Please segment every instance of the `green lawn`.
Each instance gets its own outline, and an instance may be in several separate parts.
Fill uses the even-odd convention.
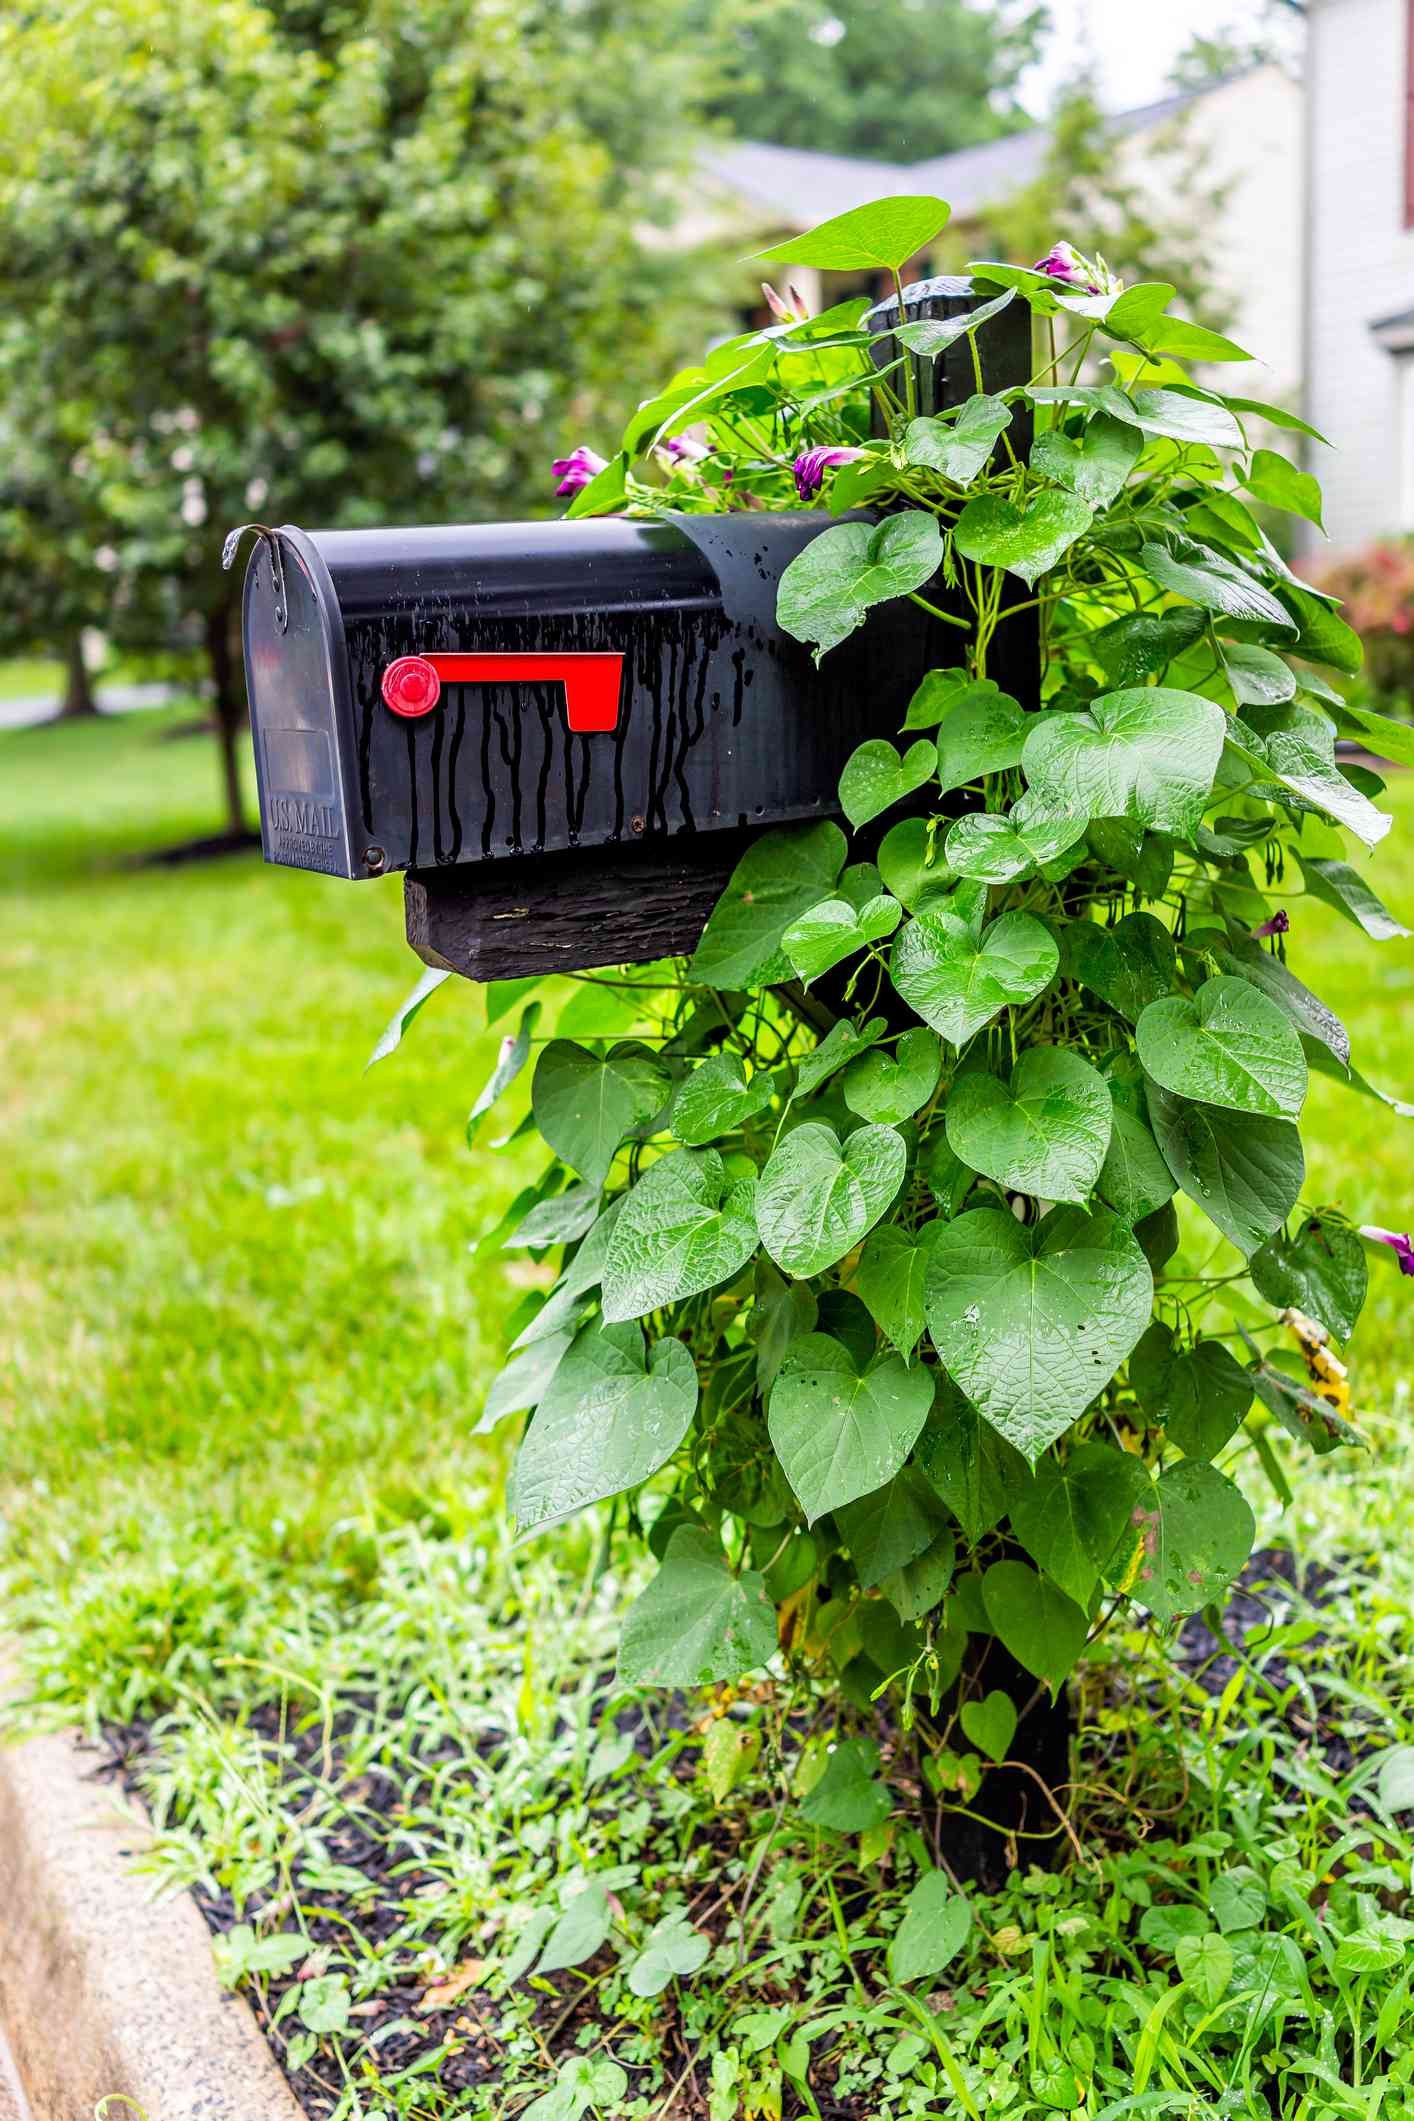
[[[365,1077],[362,1069],[377,1033],[420,969],[402,938],[399,882],[355,886],[266,867],[254,856],[180,868],[138,867],[132,857],[217,825],[217,760],[206,738],[163,739],[182,716],[138,714],[113,723],[46,728],[0,736],[0,845],[3,849],[4,1098],[0,1137],[0,1217],[9,1236],[0,1270],[0,1396],[4,1397],[10,1557],[52,1580],[165,1545],[191,1553],[216,1525],[282,1562],[316,1549],[326,1529],[371,1498],[395,1512],[431,1492],[457,1494],[488,1448],[469,1441],[508,1292],[506,1272],[473,1259],[468,1246],[518,1184],[518,1152],[467,1156],[460,1127],[498,1041],[471,986],[444,989],[402,1052]]]
[[[470,1250],[534,1162],[533,1146],[465,1151],[461,1126],[498,1045],[478,991],[448,982],[393,1057],[365,1076],[367,1052],[414,977],[396,882],[353,886],[239,859],[173,869],[134,858],[218,825],[216,757],[176,711],[0,735],[4,1095],[0,1137],[0,1401],[5,1443],[0,1571],[37,1694],[62,1719],[162,1715],[141,1768],[164,1881],[197,1884],[230,1931],[219,1962],[264,2013],[311,2114],[346,2121],[517,2115],[558,2076],[571,2113],[576,2070],[596,2070],[602,2114],[702,2116],[697,2069],[725,2115],[816,2112],[810,2078],[875,2116],[1027,2117],[1070,2108],[1087,2084],[1095,2112],[1224,2110],[1291,2121],[1372,2121],[1409,2112],[1411,1985],[1400,1976],[1409,1833],[1350,1807],[1410,1729],[1409,1393],[1414,1286],[1378,1257],[1354,1366],[1355,1396],[1378,1449],[1299,1465],[1286,1528],[1301,1553],[1339,1566],[1335,1602],[1272,1637],[1220,1693],[1169,1667],[1153,1628],[1117,1626],[1084,1683],[1076,1825],[1094,1853],[1059,1876],[1019,1867],[1003,1895],[975,1900],[970,1941],[938,2009],[889,1983],[882,1953],[909,1877],[929,1863],[909,1799],[877,1850],[800,1822],[806,1758],[785,1694],[737,1703],[735,1730],[764,1736],[759,1765],[729,1797],[713,1789],[707,1739],[651,1701],[626,1703],[606,1675],[622,1582],[594,1577],[591,1529],[571,1528],[512,1555],[503,1529],[501,1444],[472,1434],[506,1310],[534,1270]],[[1414,942],[1376,946],[1293,891],[1291,961],[1348,1021],[1364,1071],[1388,1089],[1414,1091],[1406,1031]],[[1410,1222],[1414,1123],[1317,1079],[1308,1113],[1312,1197],[1402,1229]],[[1389,791],[1399,825],[1377,871],[1385,900],[1414,917],[1414,778]],[[471,1965],[489,2075],[474,2092],[463,2002],[407,2012],[406,1994]],[[535,1951],[611,1889],[615,1903],[567,1973],[524,1978]],[[712,1954],[698,1977],[644,1992],[665,1934]],[[1217,1882],[1240,1923],[1186,1958],[1168,1908],[1201,1930]],[[366,1801],[371,1762],[398,1778],[399,1808],[376,1817]],[[1313,1715],[1357,1763],[1349,1774],[1307,1743]],[[1212,2005],[1251,1978],[1265,1984],[1258,2008]],[[1244,1895],[1265,1924],[1255,1959]]]

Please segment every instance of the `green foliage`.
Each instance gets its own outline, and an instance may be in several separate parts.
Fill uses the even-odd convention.
[[[209,652],[223,716],[240,715],[221,533],[252,516],[330,526],[514,515],[548,504],[549,423],[591,423],[612,394],[670,357],[683,331],[689,270],[701,303],[702,271],[634,234],[661,218],[711,75],[682,38],[687,6],[637,0],[546,13],[522,0],[313,0],[294,9],[223,0],[189,9],[125,0],[96,9],[43,0],[0,23],[0,385],[5,441],[0,510],[8,561],[0,582],[0,631],[23,643],[86,622],[147,649],[181,642]]]
[[[661,395],[650,417],[701,421],[713,449],[666,474],[626,472],[621,507],[792,506],[778,445],[845,448],[832,499],[895,506],[818,532],[780,579],[779,622],[820,656],[900,599],[946,600],[961,660],[922,679],[900,735],[867,740],[843,769],[839,804],[869,859],[828,822],[768,833],[744,855],[688,966],[662,968],[597,1036],[545,1044],[532,1083],[536,1126],[603,1208],[578,1203],[556,1283],[521,1330],[521,1355],[553,1336],[562,1352],[494,1390],[537,1400],[514,1480],[522,1529],[620,1489],[661,1564],[626,1625],[622,1669],[640,1681],[738,1680],[767,1663],[839,1678],[855,1701],[894,1690],[903,1722],[939,1734],[956,1708],[985,1762],[1004,1754],[1016,1706],[979,1678],[989,1636],[1051,1690],[1127,1607],[1166,1627],[1220,1598],[1251,1550],[1254,1513],[1234,1479],[1260,1464],[1282,1485],[1273,1427],[1322,1451],[1355,1437],[1341,1360],[1367,1286],[1363,1242],[1340,1212],[1305,1203],[1301,1120],[1314,1066],[1358,1088],[1342,1026],[1285,964],[1286,908],[1317,899],[1376,936],[1398,930],[1346,855],[1388,823],[1336,753],[1332,697],[1311,662],[1348,662],[1351,638],[1323,595],[1297,582],[1235,495],[1318,508],[1272,450],[1249,453],[1240,411],[1188,382],[1176,355],[1218,360],[1225,348],[1169,312],[1168,281],[1122,290],[1083,259],[1084,291],[1037,272],[978,266],[979,307],[958,325],[979,389],[923,422],[892,342],[871,345],[857,306],[734,341]],[[985,390],[989,322],[1014,301],[1075,327],[1083,356],[1109,347],[1114,380],[1057,382],[1054,356],[998,395]],[[782,247],[782,255],[894,269],[939,217],[938,202],[890,199]],[[806,1817],[834,1830],[868,1806],[873,1769],[842,1747],[806,1803]],[[988,675],[1004,615],[1038,610],[1038,682],[1018,699]],[[1194,1992],[1216,1993],[1227,1962],[1205,1944],[1181,1973]],[[655,430],[640,414],[625,443],[632,459]]]
[[[1019,0],[982,12],[957,0],[759,0],[703,0],[689,38],[689,49],[716,54],[727,77],[712,109],[736,137],[885,161],[920,160],[980,143],[1030,122],[1016,97],[1017,81],[1038,50],[1044,11]]]

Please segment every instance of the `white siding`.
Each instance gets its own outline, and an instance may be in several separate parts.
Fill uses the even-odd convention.
[[[1222,191],[1223,207],[1211,234],[1214,281],[1225,301],[1227,334],[1254,354],[1254,363],[1213,366],[1204,378],[1217,388],[1297,408],[1300,402],[1302,359],[1303,176],[1301,89],[1279,66],[1270,65],[1223,83],[1191,106],[1183,121],[1183,138],[1205,153],[1201,189]],[[1151,204],[1158,222],[1173,214],[1173,202],[1164,182],[1169,169],[1181,166],[1184,154],[1166,150],[1170,130],[1162,126],[1125,141],[1121,167]],[[1197,311],[1197,321],[1219,322]]]
[[[1313,446],[1312,466],[1323,481],[1332,548],[1345,549],[1398,526],[1412,474],[1402,459],[1414,443],[1403,417],[1400,365],[1370,334],[1369,324],[1414,306],[1414,232],[1403,228],[1405,85],[1405,0],[1313,0],[1309,20],[1308,94],[1310,100],[1311,240],[1308,309],[1308,416],[1336,447],[1326,451]]]

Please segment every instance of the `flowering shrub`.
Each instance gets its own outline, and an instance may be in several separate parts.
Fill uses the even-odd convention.
[[[1365,676],[1376,695],[1402,704],[1406,712],[1414,698],[1414,540],[1385,540],[1323,565],[1318,577],[1322,589],[1343,599],[1346,620],[1362,637],[1366,650]]]
[[[1337,763],[1338,731],[1414,762],[1410,732],[1345,703],[1320,671],[1354,672],[1361,647],[1334,602],[1291,574],[1242,496],[1309,513],[1315,482],[1246,439],[1247,417],[1298,429],[1293,415],[1192,383],[1179,362],[1244,358],[1226,339],[1167,313],[1167,285],[1115,286],[1102,266],[1058,245],[1035,270],[977,264],[972,312],[871,333],[862,301],[780,321],[716,349],[632,417],[624,449],[580,487],[570,512],[788,508],[814,498],[883,512],[823,529],[780,579],[778,622],[822,659],[878,605],[914,597],[957,628],[960,663],[924,677],[895,744],[868,741],[845,767],[839,805],[867,855],[832,821],[766,834],[747,851],[688,964],[607,989],[633,1036],[556,1036],[535,1059],[531,1113],[553,1159],[507,1222],[509,1244],[562,1251],[559,1277],[492,1388],[486,1419],[530,1409],[510,1497],[522,1535],[608,1498],[650,1542],[659,1570],[625,1617],[620,1663],[630,1681],[679,1685],[734,1680],[775,1660],[924,1717],[936,1779],[959,1788],[1008,1754],[1022,1703],[984,1679],[992,1639],[1052,1691],[1115,1611],[1131,1604],[1165,1625],[1221,1596],[1250,1553],[1254,1515],[1235,1477],[1264,1464],[1279,1487],[1282,1436],[1319,1453],[1355,1441],[1341,1356],[1366,1294],[1366,1237],[1402,1268],[1410,1241],[1304,1200],[1300,1116],[1312,1068],[1369,1097],[1340,1022],[1286,962],[1312,898],[1378,943],[1402,933],[1353,860],[1387,829],[1375,777]],[[936,200],[887,200],[766,255],[842,269],[904,264],[947,213]],[[1030,305],[1043,347],[1024,385],[988,389],[988,324],[1012,302]],[[1040,633],[1037,691],[1012,698],[987,673],[999,625],[1032,610]],[[920,417],[913,362],[964,340],[977,388],[957,407]],[[537,1004],[529,1003],[488,1094],[528,1062]],[[1067,311],[1083,334],[1061,367],[1046,328]],[[1076,379],[1106,349],[1105,381]]]

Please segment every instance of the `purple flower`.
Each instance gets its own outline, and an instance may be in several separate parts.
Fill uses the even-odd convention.
[[[825,470],[859,460],[867,454],[862,448],[839,446],[835,447],[817,446],[798,455],[794,461],[793,472],[797,494],[802,503],[809,502],[819,491],[823,483]]]
[[[710,452],[706,445],[687,435],[670,437],[663,446],[663,452],[673,463],[698,461],[708,456]]]
[[[770,311],[780,322],[806,322],[809,313],[803,297],[793,285],[788,286],[789,301],[785,299],[768,282],[761,284],[763,296]]]
[[[1252,929],[1251,933],[1254,939],[1264,939],[1288,933],[1291,925],[1289,916],[1284,908],[1279,908],[1272,916]]]
[[[552,471],[557,480],[556,493],[558,497],[574,496],[584,489],[597,474],[606,468],[606,460],[586,446],[580,445],[566,458],[553,460]]]
[[[1118,293],[1123,285],[1098,254],[1093,261],[1080,254],[1068,241],[1058,240],[1045,256],[1036,262],[1032,269],[1068,286],[1093,295]]]
[[[1377,1226],[1360,1226],[1359,1235],[1369,1241],[1387,1244],[1396,1253],[1401,1275],[1414,1276],[1414,1243],[1409,1234],[1396,1232]]]

